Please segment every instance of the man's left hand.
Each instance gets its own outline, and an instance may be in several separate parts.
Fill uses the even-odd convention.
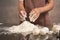
[[[40,15],[40,11],[39,8],[36,8],[32,10],[29,14],[29,18],[31,22],[35,22]]]

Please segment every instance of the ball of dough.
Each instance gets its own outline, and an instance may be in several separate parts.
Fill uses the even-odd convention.
[[[35,28],[33,31],[33,35],[39,35],[40,31],[40,29],[39,28]]]
[[[53,25],[52,31],[55,33],[59,32],[60,28],[60,25]]]
[[[40,30],[40,34],[42,35],[46,35],[49,31],[50,30],[46,27],[45,27],[41,29]]]

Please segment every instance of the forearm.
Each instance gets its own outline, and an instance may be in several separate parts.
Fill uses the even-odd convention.
[[[18,3],[19,6],[18,7],[19,11],[24,10],[25,10],[23,2],[25,0],[19,0],[19,5]]]
[[[54,0],[49,0],[49,2],[43,7],[41,7],[39,8],[41,12],[46,12],[51,10],[54,6]]]

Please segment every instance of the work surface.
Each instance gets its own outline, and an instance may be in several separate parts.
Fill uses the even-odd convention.
[[[20,33],[16,34],[18,33],[10,33],[9,31],[3,30],[10,27],[0,27],[0,40],[26,40],[30,39],[28,40],[46,40],[47,37],[45,34],[45,36],[37,35],[31,35],[33,34],[28,35],[25,37],[21,34]],[[47,40],[58,40],[56,35],[50,35],[48,39]],[[28,38],[28,39],[27,39],[27,38]]]
[[[10,33],[7,31],[0,29],[0,40],[27,40],[28,37],[29,39],[30,40],[40,40],[40,36],[39,35],[35,36],[30,34],[29,38],[28,36],[28,34],[25,38],[22,34]],[[51,37],[47,40],[58,40],[56,36],[55,35],[53,36],[49,36]],[[42,40],[46,40],[44,38],[46,37],[42,36],[41,39]],[[8,32],[8,33],[7,34],[7,32]]]
[[[49,28],[35,25],[27,21],[25,21],[19,25],[16,25],[8,27],[9,26],[3,27],[4,26],[0,27],[0,40],[58,40],[58,36],[56,32],[56,34],[49,34],[51,33],[49,30]],[[54,26],[53,26],[56,31],[55,26],[56,28],[60,28],[60,26],[56,25]],[[54,30],[52,30],[53,32],[54,33]],[[27,26],[27,24],[28,24],[28,25]],[[60,29],[59,29],[59,30],[60,30]]]

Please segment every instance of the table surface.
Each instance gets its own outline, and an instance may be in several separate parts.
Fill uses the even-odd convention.
[[[12,33],[11,33],[7,30],[4,29],[8,28],[10,27],[6,26],[4,27],[0,27],[0,40],[26,40],[24,36],[22,34]],[[49,38],[49,40],[59,40],[55,37],[57,36],[52,36],[54,37]],[[32,38],[28,40],[38,40],[33,38],[36,38],[34,37],[36,36],[32,37]]]

